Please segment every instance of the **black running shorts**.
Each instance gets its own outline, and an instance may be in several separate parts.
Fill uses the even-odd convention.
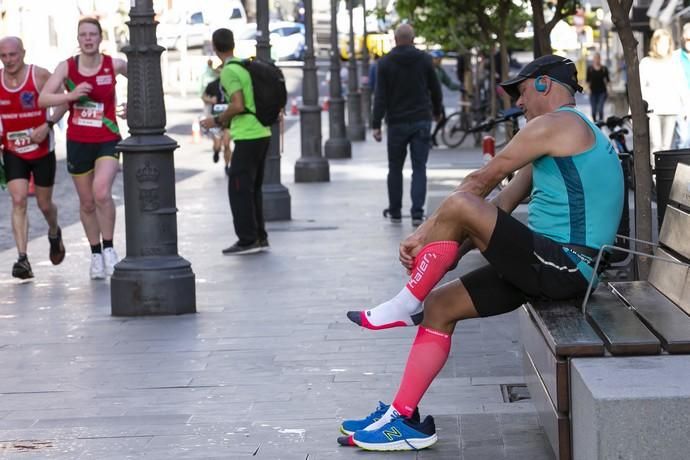
[[[535,233],[516,219],[499,210],[496,225],[487,248],[483,253],[489,264],[465,275],[460,278],[472,298],[475,307],[480,316],[484,317],[498,315],[512,311],[531,299],[544,299],[561,300],[574,298],[584,295],[589,283],[576,267],[576,265],[564,252],[561,245],[541,235]]]
[[[100,158],[107,157],[119,160],[120,153],[115,149],[120,140],[111,141],[100,143],[86,143],[67,140],[67,166],[68,172],[72,175],[82,175],[91,172],[95,167],[95,162]]]
[[[56,168],[56,158],[53,150],[45,156],[38,159],[30,160],[26,160],[17,155],[9,153],[5,153],[3,157],[6,177],[8,182],[17,179],[24,179],[29,180],[31,172],[34,177],[34,184],[41,187],[52,187],[54,183]]]

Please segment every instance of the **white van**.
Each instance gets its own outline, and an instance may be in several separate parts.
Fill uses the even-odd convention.
[[[207,17],[203,11],[192,11],[183,13],[173,10],[169,10],[161,15],[156,31],[158,44],[168,49],[176,49],[202,47],[206,40],[210,40],[210,29],[207,23]]]
[[[221,0],[219,1],[207,2],[203,7],[209,22],[211,32],[219,28],[227,28],[235,32],[243,29],[247,23],[247,17],[245,9],[240,0]]]

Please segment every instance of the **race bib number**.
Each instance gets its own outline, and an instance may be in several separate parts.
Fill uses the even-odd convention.
[[[31,141],[31,128],[26,130],[9,132],[7,136],[9,143],[11,151],[17,154],[24,154],[29,153],[36,150],[39,146]]]
[[[112,75],[108,74],[106,75],[100,75],[96,76],[96,84],[100,86],[107,85],[111,85],[113,80]]]
[[[74,109],[73,122],[75,125],[82,126],[99,128],[103,126],[104,107],[103,103],[89,101],[87,102],[81,102],[74,105]]]
[[[229,104],[214,104],[212,108],[212,115],[217,115],[222,113],[227,109],[228,105]]]

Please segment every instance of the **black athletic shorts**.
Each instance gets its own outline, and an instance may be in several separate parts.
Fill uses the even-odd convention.
[[[95,167],[96,160],[103,157],[110,157],[119,160],[120,153],[115,148],[120,141],[116,140],[100,143],[86,143],[67,140],[67,166],[68,172],[72,175],[82,175],[91,172]]]
[[[33,160],[26,160],[17,155],[6,152],[3,157],[6,177],[8,182],[15,179],[24,179],[29,180],[31,172],[33,173],[35,185],[43,187],[52,187],[54,184],[56,169],[56,161],[55,152],[51,151],[46,156]]]
[[[518,220],[499,210],[496,225],[487,249],[483,253],[489,264],[465,275],[460,278],[469,293],[480,316],[485,317],[506,313],[516,309],[530,299],[541,299],[562,300],[576,298],[584,295],[589,282],[576,267],[576,263],[564,252],[561,245],[548,238],[533,232]]]

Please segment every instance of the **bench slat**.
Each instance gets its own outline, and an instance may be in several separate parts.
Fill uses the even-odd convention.
[[[687,259],[690,259],[690,238],[688,238],[688,229],[690,229],[690,214],[686,212],[671,206],[667,206],[664,215],[664,221],[659,236],[659,242],[665,246],[673,250]]]
[[[554,355],[562,357],[577,356],[602,356],[605,351],[604,344],[597,334],[587,322],[576,301],[532,301],[528,308],[541,332]]]
[[[690,314],[690,270],[689,270],[686,277],[684,284],[684,288],[680,298],[677,304],[688,314]]]
[[[675,303],[679,304],[688,273],[688,267],[658,259],[654,259],[652,263],[648,278],[648,281],[659,291]],[[657,256],[677,261],[679,259],[673,256],[662,248],[658,247],[654,252]]]
[[[682,163],[677,163],[676,170],[670,193],[669,200],[678,203],[686,208],[690,208],[690,166]]]
[[[636,313],[647,326],[660,340],[664,348],[670,353],[690,353],[690,317],[674,303],[664,296],[649,283],[643,281],[609,283],[616,293],[635,309]]]
[[[553,354],[527,309],[524,305],[519,311],[520,327],[520,337],[525,353],[529,354],[536,371],[540,375],[552,403],[558,411],[566,413],[569,409],[569,391],[568,364],[565,359],[559,359]]]
[[[609,352],[613,355],[648,355],[659,354],[661,350],[661,343],[656,337],[622,301],[604,286],[600,286],[589,300],[587,307],[587,315],[591,324],[603,339]]]

